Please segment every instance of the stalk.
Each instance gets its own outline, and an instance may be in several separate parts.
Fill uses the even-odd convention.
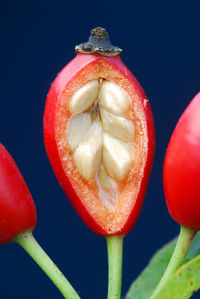
[[[79,295],[76,292],[68,281],[65,277],[40,246],[37,242],[32,234],[32,231],[27,231],[25,232],[20,234],[13,239],[13,240],[21,246],[33,259],[42,269],[46,274],[52,281],[60,291],[64,297],[64,298],[69,299],[80,299]]]
[[[182,264],[189,249],[192,241],[196,234],[196,231],[193,230],[189,228],[182,226],[181,225],[180,232],[176,245],[176,246],[169,263],[164,273],[164,274],[150,299],[156,299],[160,291],[171,276],[172,274],[176,272]]]
[[[108,292],[107,299],[120,299],[121,294],[122,274],[122,265],[123,245],[123,238],[124,236],[117,235],[115,236],[111,236],[107,237],[107,241],[108,259]]]

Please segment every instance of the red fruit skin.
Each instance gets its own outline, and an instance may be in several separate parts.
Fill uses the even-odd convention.
[[[26,184],[16,164],[10,155],[1,143],[0,145],[0,244],[5,244],[11,242],[14,237],[20,233],[30,229],[31,230],[35,227],[36,223],[36,209],[32,197]]]
[[[171,215],[175,221],[184,226],[196,230],[200,230],[200,93],[198,93],[190,103],[180,118],[171,137],[166,153],[164,162],[163,177],[164,191],[168,208]]]
[[[136,79],[123,63],[119,56],[111,57],[107,57],[96,54],[85,54],[77,53],[77,56],[61,70],[52,84],[48,94],[44,114],[44,140],[46,149],[51,165],[58,180],[61,186],[81,218],[92,231],[102,236],[127,234],[131,230],[137,219],[140,212],[147,187],[152,166],[155,146],[155,134],[154,123],[151,108],[148,100],[142,88]],[[121,72],[124,77],[125,75],[134,86],[140,96],[142,105],[145,112],[148,141],[148,147],[147,160],[145,165],[143,177],[141,181],[140,190],[137,196],[134,206],[129,208],[131,209],[130,214],[125,224],[113,233],[111,233],[102,228],[94,219],[84,206],[79,198],[65,173],[60,160],[55,137],[55,116],[59,97],[62,93],[66,84],[72,80],[81,71],[90,64],[101,62],[101,61],[105,61],[113,67]]]

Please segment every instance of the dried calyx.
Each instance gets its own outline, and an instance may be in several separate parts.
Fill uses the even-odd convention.
[[[103,79],[99,79],[88,83],[83,86],[72,95],[69,104],[69,110],[71,114],[67,127],[67,137],[70,148],[73,154],[73,158],[76,166],[82,178],[88,181],[95,179],[99,189],[99,197],[107,206],[112,208],[116,203],[118,196],[118,184],[126,178],[130,170],[133,161],[134,139],[134,125],[130,110],[130,98],[126,91],[115,83]]]
[[[104,28],[100,27],[98,27],[91,30],[91,34],[89,38],[88,42],[84,43],[80,43],[82,44],[76,46],[75,49],[78,52],[86,54],[97,53],[103,56],[114,56],[119,55],[122,51],[123,50],[115,46],[112,46],[111,41],[110,43],[109,37],[107,32]]]

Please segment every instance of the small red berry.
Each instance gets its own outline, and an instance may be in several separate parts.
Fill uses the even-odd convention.
[[[188,106],[180,118],[171,137],[165,157],[164,164],[163,175],[164,189],[167,205],[171,216],[180,224],[195,230],[200,230],[200,93],[198,93]]]
[[[0,244],[5,244],[11,242],[14,237],[20,233],[24,232],[29,229],[31,230],[35,227],[36,223],[36,209],[32,197],[28,188],[23,178],[14,161],[11,156],[3,146],[4,145],[0,144]]]

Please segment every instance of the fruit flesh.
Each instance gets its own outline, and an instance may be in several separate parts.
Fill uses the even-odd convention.
[[[133,160],[134,126],[133,120],[128,114],[131,100],[128,94],[120,87],[116,83],[106,80],[98,79],[100,80],[91,81],[84,85],[73,94],[69,102],[69,108],[71,115],[67,127],[67,139],[70,146],[75,164],[81,176],[87,181],[94,179],[98,182],[99,196],[102,201],[108,208],[112,208],[117,201],[118,193],[118,182],[124,180],[131,168]]]

